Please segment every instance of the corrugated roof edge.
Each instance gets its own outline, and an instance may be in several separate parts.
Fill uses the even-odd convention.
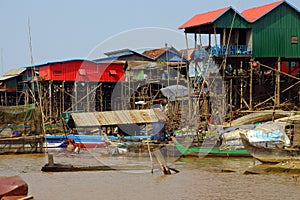
[[[243,12],[251,9],[256,8],[254,7],[250,8],[242,11],[242,12],[239,12],[235,9],[232,7],[231,6],[218,16],[211,22],[214,22],[216,20],[226,12],[230,9],[233,9],[236,13],[240,15],[240,17],[246,20],[247,22],[252,23],[253,23],[259,19],[264,16],[271,11],[284,3],[286,3],[287,4],[298,12],[300,13],[300,11],[297,7],[285,0],[281,0],[277,2],[281,2],[280,1],[282,2],[277,5],[272,9],[267,12],[263,15],[258,18],[254,21],[251,21],[247,19],[247,18],[242,15],[242,13]],[[196,26],[186,27],[181,27],[185,24],[181,25],[178,29],[182,29],[189,28],[197,27],[197,24]],[[266,4],[264,5],[269,5],[267,4]],[[208,23],[207,23],[205,24],[210,24]],[[275,3],[274,1],[273,3]],[[263,4],[262,6],[264,6]],[[260,7],[259,5],[258,7]],[[218,8],[217,10],[219,10]]]
[[[92,60],[83,59],[77,58],[79,59],[73,58],[75,59],[63,60],[62,60],[47,62],[39,64],[36,64],[32,66],[28,66],[22,67],[21,68],[39,67],[45,65],[53,64],[58,63],[62,63],[76,61],[90,62],[91,63],[98,64],[98,63]],[[110,63],[115,63],[126,64],[126,61],[110,61],[112,62],[107,62],[107,64]],[[103,63],[105,63],[104,61]]]
[[[228,8],[225,10],[211,21],[212,22],[204,23],[207,24],[214,22],[216,20],[230,9],[236,10],[234,9],[230,6],[229,7],[219,8],[221,9],[212,10],[207,12],[201,13],[199,13],[195,15],[179,27],[178,28],[179,30],[187,28],[192,28],[198,26],[198,25],[188,27],[184,27],[182,26],[190,20],[197,15],[201,14],[205,14],[211,12],[212,12],[223,9]]]
[[[248,22],[253,23],[260,19],[266,15],[273,10],[280,6],[284,3],[288,4],[289,6],[299,13],[300,13],[300,11],[297,7],[285,0],[282,0],[273,2],[274,3],[278,2],[278,4],[271,9],[264,13],[264,14],[257,18],[253,21],[248,20],[247,18],[242,15],[242,17],[244,17]],[[250,8],[245,10],[240,13],[242,13],[248,10],[260,7],[262,7],[270,4],[264,4],[266,5],[263,5],[255,7]],[[273,3],[269,3],[271,4]]]

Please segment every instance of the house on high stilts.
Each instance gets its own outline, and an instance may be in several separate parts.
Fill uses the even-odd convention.
[[[225,112],[231,113],[227,117],[231,119],[233,111],[244,110],[254,110],[272,108],[278,108],[288,110],[299,108],[299,85],[300,75],[299,71],[300,55],[300,46],[299,42],[300,32],[300,14],[299,9],[286,1],[277,1],[277,2],[248,9],[240,13],[232,7],[223,8],[204,13],[198,14],[194,16],[178,28],[184,30],[186,37],[193,35],[194,40],[193,44],[188,44],[187,49],[191,47],[205,49],[209,55],[209,57],[218,67],[220,76],[223,81],[226,98],[224,105],[229,105]],[[196,72],[189,74],[191,82],[200,79]],[[208,43],[204,44],[205,38]]]

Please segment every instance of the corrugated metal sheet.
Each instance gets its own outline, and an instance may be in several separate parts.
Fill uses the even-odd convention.
[[[209,23],[211,23],[217,19],[219,17],[225,12],[229,10],[232,7],[227,7],[225,8],[224,8],[208,12],[196,15],[179,27],[179,29],[181,29],[198,26]]]
[[[4,81],[15,77],[18,75],[13,75],[11,76],[4,76],[0,77],[0,81]]]
[[[253,57],[277,57],[296,58],[300,58],[300,44],[291,44],[291,36],[300,36],[300,14],[293,8],[286,3],[282,3],[277,7],[266,15],[253,23]]]
[[[166,121],[167,119],[166,115],[158,108],[154,109],[134,110],[128,110],[110,111],[100,112],[78,113],[72,113],[71,115],[76,123],[77,127],[88,127],[103,126],[123,124],[139,124]]]
[[[251,25],[250,24],[247,20],[236,11],[234,9],[230,9],[220,17],[214,22],[217,29],[218,28],[250,28]]]
[[[25,71],[27,69],[25,68],[15,68],[17,69],[12,69],[7,72],[2,75],[4,76],[14,76],[19,75]]]
[[[99,127],[100,125],[93,112],[86,112],[84,113],[72,113],[71,115],[73,119],[76,124],[77,127]]]

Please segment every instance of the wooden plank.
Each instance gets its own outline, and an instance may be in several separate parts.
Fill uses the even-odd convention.
[[[300,121],[294,121],[294,132],[293,145],[299,145],[300,143]]]

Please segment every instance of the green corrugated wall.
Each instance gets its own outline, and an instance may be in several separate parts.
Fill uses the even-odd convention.
[[[216,28],[250,28],[251,26],[247,21],[239,16],[239,14],[235,14],[235,13],[232,9],[228,12],[227,12],[215,22]],[[233,19],[234,19],[234,23],[232,24]]]
[[[299,42],[300,36],[300,14],[295,10],[290,7],[286,4],[282,4],[282,5],[273,10],[265,16],[260,19],[252,24],[253,29],[253,57],[277,57],[296,58],[300,58],[300,46]],[[298,44],[291,44],[291,36],[298,36]]]

